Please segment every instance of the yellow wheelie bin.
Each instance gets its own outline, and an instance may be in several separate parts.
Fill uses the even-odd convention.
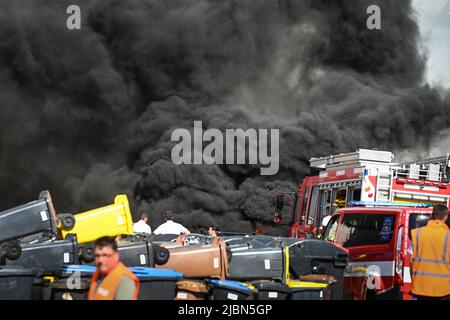
[[[75,223],[73,228],[68,230],[62,230],[62,237],[65,238],[69,234],[76,234],[77,241],[80,244],[91,242],[101,237],[106,236],[133,235],[133,224],[128,199],[126,195],[117,195],[114,200],[114,204],[77,214],[74,215],[75,219]]]
[[[334,277],[326,275],[317,275],[313,274],[301,276],[298,280],[292,278],[289,270],[290,266],[290,250],[289,246],[284,246],[285,256],[285,266],[284,283],[289,288],[290,292],[287,298],[289,300],[332,300],[333,298],[331,288],[335,281]]]

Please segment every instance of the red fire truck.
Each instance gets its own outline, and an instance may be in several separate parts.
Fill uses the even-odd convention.
[[[318,175],[306,177],[300,185],[296,195],[289,236],[297,238],[303,238],[309,235],[316,236],[324,217],[329,216],[334,213],[337,209],[345,207],[352,201],[376,202],[413,203],[440,204],[449,205],[450,193],[450,155],[431,159],[406,163],[392,163],[394,156],[391,152],[364,149],[360,149],[352,153],[333,155],[321,158],[312,158],[310,162],[311,168],[319,170]],[[277,201],[277,208],[280,209],[283,205],[285,195],[279,194]],[[276,210],[275,220],[280,219],[280,210]]]
[[[449,205],[450,192],[449,179],[449,154],[442,157],[406,163],[392,163],[394,157],[391,152],[361,149],[353,153],[342,154],[321,158],[310,159],[311,167],[319,170],[318,175],[305,178],[298,188],[289,234],[291,238],[318,237],[319,230],[325,226],[324,232],[320,235],[324,240],[334,242],[349,250],[349,264],[345,274],[345,295],[350,298],[363,299],[370,297],[381,297],[411,299],[409,292],[411,282],[409,270],[410,250],[410,230],[424,225],[429,218],[432,210],[430,206],[434,204]],[[280,219],[280,211],[283,206],[284,195],[278,195],[276,220]]]

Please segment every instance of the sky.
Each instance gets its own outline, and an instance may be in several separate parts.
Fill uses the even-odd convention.
[[[450,89],[450,4],[450,0],[413,0],[418,15],[418,19],[424,41],[423,45],[428,51],[429,58],[428,62],[427,79],[430,84],[437,85],[441,85]]]

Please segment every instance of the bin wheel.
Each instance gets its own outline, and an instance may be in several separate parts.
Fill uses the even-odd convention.
[[[87,245],[83,247],[82,246],[81,251],[80,258],[84,261],[88,263],[89,263],[95,260],[95,247],[92,245]]]
[[[61,226],[63,230],[68,230],[72,229],[75,225],[76,222],[75,217],[71,214],[62,214],[64,215],[59,215],[59,218]]]
[[[68,240],[73,242],[76,242],[77,240],[77,235],[74,233],[68,233],[67,235],[66,233],[65,240]]]
[[[169,258],[170,258],[170,254],[169,250],[163,247],[158,246],[154,248],[154,260],[155,264],[162,265],[168,262]]]
[[[20,245],[18,242],[12,241],[7,244],[6,251],[6,257],[10,260],[16,260],[20,257],[22,250]]]

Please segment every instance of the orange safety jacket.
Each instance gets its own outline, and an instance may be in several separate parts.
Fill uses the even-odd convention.
[[[104,279],[97,289],[97,281],[99,274],[98,270],[95,271],[92,277],[88,296],[88,300],[114,300],[116,295],[117,290],[121,280],[125,276],[131,278],[135,283],[135,288],[132,299],[137,300],[139,289],[139,280],[133,272],[126,267],[123,263],[119,262],[119,263]]]
[[[413,253],[412,262],[412,293],[416,295],[432,297],[442,297],[450,295],[450,232],[448,227],[444,222],[437,220],[430,220],[425,227],[412,230]]]

